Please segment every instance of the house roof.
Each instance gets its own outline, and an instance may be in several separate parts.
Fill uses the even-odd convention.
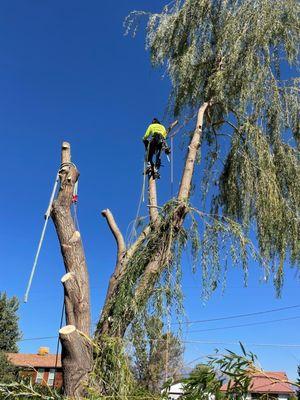
[[[11,353],[7,353],[7,356],[10,362],[16,366],[23,367],[28,367],[39,368],[37,367],[46,368],[55,368],[56,364],[56,354],[49,354],[43,355],[33,354]],[[59,354],[57,358],[57,368],[61,368],[61,355]]]
[[[285,394],[294,394],[291,384],[287,383],[288,378],[285,372],[277,372],[269,371],[271,372],[266,372],[258,374],[254,374],[252,377],[251,382],[249,389],[249,393],[262,393]],[[227,390],[228,384],[224,384],[221,388],[221,391],[225,392]]]

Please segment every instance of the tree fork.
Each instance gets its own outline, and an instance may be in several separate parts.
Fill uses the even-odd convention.
[[[63,276],[62,281],[64,288],[64,296],[67,327],[62,328],[60,332],[60,338],[62,346],[62,360],[65,395],[69,397],[80,397],[84,392],[84,388],[83,383],[92,367],[92,350],[91,343],[85,338],[90,336],[90,295],[88,274],[84,251],[80,233],[76,228],[71,213],[71,207],[73,198],[74,188],[79,176],[79,173],[76,167],[71,161],[71,157],[70,144],[63,141],[61,155],[61,167],[59,172],[60,182],[60,188],[57,198],[53,203],[51,214],[59,240],[64,263],[67,274]],[[69,328],[72,325],[74,329]]]
[[[119,323],[117,334],[122,337],[134,317],[137,304],[143,305],[151,295],[162,270],[172,260],[171,247],[169,244],[166,249],[163,242],[154,254],[140,277],[140,281],[135,290],[134,297],[130,304],[124,304],[124,312],[122,320]],[[205,115],[208,108],[212,105],[212,100],[202,104],[198,111],[196,126],[189,145],[179,191],[177,198],[178,202],[171,224],[173,225],[174,233],[171,242],[175,240],[188,211],[187,202],[190,196],[190,192],[196,159],[198,150],[200,146]],[[146,227],[141,236],[137,241],[137,246],[141,244],[148,233],[149,232],[159,228],[160,220],[157,205],[156,181],[150,177],[148,183],[149,206],[150,226]],[[116,290],[110,292],[106,299],[102,314],[95,333],[99,337],[104,334],[109,336],[117,333],[110,331],[114,329],[111,323],[114,321],[114,306],[113,297],[118,295]],[[136,244],[127,253],[128,258],[123,259],[122,273],[118,277],[117,282],[114,282],[114,289],[118,287],[124,273],[126,273],[126,263],[129,258],[133,256],[136,249]]]

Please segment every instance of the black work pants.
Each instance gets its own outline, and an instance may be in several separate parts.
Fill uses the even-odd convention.
[[[161,135],[156,134],[158,135],[154,135],[150,142],[148,142],[148,144],[146,148],[147,154],[147,161],[151,164],[151,168],[155,166],[158,170],[160,167],[161,163],[161,159],[160,159],[163,143],[163,139]],[[153,159],[154,155],[155,157],[155,164],[154,165]]]

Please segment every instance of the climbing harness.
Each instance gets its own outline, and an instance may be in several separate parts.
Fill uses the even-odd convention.
[[[26,290],[24,297],[24,302],[27,303],[29,294],[31,287],[37,264],[42,246],[44,239],[48,223],[51,213],[53,202],[56,194],[59,181],[59,174],[64,166],[73,166],[76,168],[75,164],[71,162],[65,162],[67,163],[62,163],[56,176],[55,180],[51,194],[47,210],[45,214],[45,220],[40,238],[34,260]],[[74,221],[78,228],[77,212],[76,208],[78,199],[78,182],[75,182],[74,189],[72,201],[74,209]]]

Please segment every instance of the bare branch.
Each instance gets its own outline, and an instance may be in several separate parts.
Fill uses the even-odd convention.
[[[108,225],[116,240],[117,245],[118,259],[119,261],[124,254],[126,250],[126,247],[124,239],[122,234],[116,223],[114,218],[113,215],[109,209],[108,209],[101,211],[101,215],[106,218]]]

